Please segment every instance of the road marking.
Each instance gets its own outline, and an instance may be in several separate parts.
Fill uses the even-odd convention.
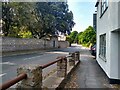
[[[57,51],[59,52],[53,51],[55,52],[47,52],[45,53],[52,54],[68,54],[68,52],[61,52]]]
[[[37,56],[36,57],[26,58],[22,60],[27,60],[37,58],[42,56]]]
[[[13,65],[17,65],[15,63],[7,62],[3,62],[1,63],[0,64],[2,64]]]
[[[3,73],[5,74],[0,74],[0,78],[1,77],[7,74],[8,73]]]

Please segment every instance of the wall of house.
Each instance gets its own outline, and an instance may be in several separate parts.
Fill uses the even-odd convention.
[[[120,29],[120,2],[119,0],[118,7],[118,12],[119,10],[118,15],[118,26]]]
[[[120,47],[120,1],[119,1],[118,5],[118,9],[119,13],[118,11],[118,16],[119,28],[119,40],[118,38],[119,45]],[[118,69],[119,67],[118,71],[118,75],[120,79],[120,55],[117,56],[119,56],[118,59]],[[120,48],[119,46],[119,50],[118,54],[120,54]]]
[[[111,44],[110,48],[111,52],[110,50],[110,78],[115,79],[120,79],[118,74],[119,74],[118,70],[119,72],[119,67],[118,69],[119,65],[118,66],[119,62],[119,44],[120,36],[118,32],[119,31],[113,31],[115,32],[111,32],[111,37],[110,46]]]
[[[0,37],[2,40],[1,45],[0,43],[0,47],[2,47],[2,50],[3,52],[8,51],[12,51],[25,50],[42,49],[57,48],[58,48],[59,45],[62,49],[63,46],[66,47],[69,45],[68,42],[65,41],[61,42],[58,41],[57,38],[53,38],[50,40],[36,39],[28,39],[16,38],[4,37]]]
[[[97,35],[97,61],[102,68],[104,70],[108,77],[110,77],[110,33],[106,33],[106,59],[101,58],[101,56],[99,54],[99,47],[100,41],[99,43],[100,39],[100,37],[101,36]]]
[[[116,2],[109,2],[109,4],[108,8],[101,18],[100,17],[100,10],[97,12],[98,16],[97,17],[98,23],[97,21],[98,29],[100,29],[99,32],[100,34],[105,33],[107,33],[107,31],[112,31],[116,29],[118,29],[118,3]],[[99,8],[97,9],[100,9],[101,8],[99,3]]]
[[[118,79],[118,50],[117,50],[118,48],[118,39],[116,40],[114,39],[118,38],[118,34],[116,37],[116,33],[110,33],[113,31],[117,30],[119,27],[119,22],[120,20],[117,18],[120,17],[120,11],[118,14],[118,9],[119,11],[118,6],[120,5],[116,2],[109,2],[108,8],[101,18],[100,17],[100,4],[98,5],[97,18],[97,60],[100,65],[105,72],[109,78]],[[99,56],[99,46],[100,42],[99,44],[100,38],[99,40],[101,34],[106,34],[106,58],[105,60]],[[116,41],[117,43],[115,43]],[[117,48],[115,48],[116,46]]]
[[[120,47],[118,47],[119,51],[118,52],[118,78],[120,78]],[[120,46],[120,30],[119,32],[118,36],[119,34],[118,43],[119,43],[118,46]]]

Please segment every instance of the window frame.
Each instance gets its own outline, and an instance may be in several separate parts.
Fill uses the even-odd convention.
[[[99,57],[106,62],[106,34],[101,34],[103,35],[99,35],[100,40],[99,41]]]
[[[100,13],[100,19],[102,17],[108,8],[108,0],[101,0],[101,1],[100,5],[101,3],[100,8],[101,6],[100,10],[101,8]]]

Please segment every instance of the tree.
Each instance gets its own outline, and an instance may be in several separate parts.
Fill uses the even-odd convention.
[[[78,32],[76,31],[72,31],[74,32],[70,32],[72,33],[66,37],[66,42],[67,40],[70,44],[70,47],[72,43],[77,43],[78,41]]]
[[[70,35],[70,37],[72,41],[72,43],[77,43],[77,36],[78,32],[77,31],[73,31]]]
[[[69,12],[67,3],[65,2],[38,2],[37,5],[37,10],[38,16],[40,13],[42,20],[42,27],[43,25],[42,30],[43,31],[39,32],[39,36],[40,38],[49,34],[52,35],[56,35],[60,32],[66,34],[64,33],[68,33],[69,34],[71,30],[75,23],[73,21],[73,16],[72,12]]]
[[[66,2],[37,2],[33,3],[27,2],[6,2],[2,3],[2,14],[3,28],[3,32],[5,36],[21,37],[21,35],[20,33],[22,32],[22,37],[24,36],[25,37],[26,35],[23,35],[23,34],[27,34],[28,32],[32,33],[30,35],[29,33],[28,36],[29,35],[35,38],[41,38],[45,36],[51,36],[58,35],[59,32],[66,34],[67,33],[69,34],[71,30],[75,23],[74,23],[73,19],[73,15],[71,11],[69,11],[68,6]]]
[[[24,2],[25,3],[21,2],[3,2],[2,5],[2,17],[3,25],[2,29],[5,36],[22,37],[18,35],[21,35],[18,33],[22,31],[21,30],[22,27],[23,28],[26,27],[29,32],[28,26],[29,28],[31,24],[32,26],[30,27],[33,27],[33,23],[35,22],[35,17],[33,17],[34,15],[32,14],[34,10],[34,6],[33,8],[34,3],[30,3]],[[22,30],[25,34],[25,32],[23,30],[22,28]],[[26,31],[25,28],[24,30]]]
[[[96,41],[96,35],[95,31],[92,26],[89,26],[85,31],[78,34],[79,44],[81,44],[85,46],[89,46],[90,44],[94,44]]]
[[[81,44],[82,43],[81,40],[81,36],[83,32],[79,32],[77,36],[78,40],[78,43]]]
[[[12,8],[11,9],[11,4],[7,2],[2,2],[2,22],[3,20],[2,25],[3,26],[2,29],[5,36],[8,36],[9,32],[11,32],[10,29],[13,23],[13,19],[14,13],[12,12],[14,12]]]
[[[68,45],[71,46],[72,42],[72,40],[70,36],[68,36],[70,35],[66,36],[66,42],[67,40],[70,44]]]

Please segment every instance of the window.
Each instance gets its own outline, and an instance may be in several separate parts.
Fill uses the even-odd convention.
[[[106,34],[102,34],[104,35],[100,35],[100,41],[99,50],[99,54],[102,58],[106,59]]]
[[[103,14],[104,14],[108,7],[108,0],[101,0],[101,18]]]

